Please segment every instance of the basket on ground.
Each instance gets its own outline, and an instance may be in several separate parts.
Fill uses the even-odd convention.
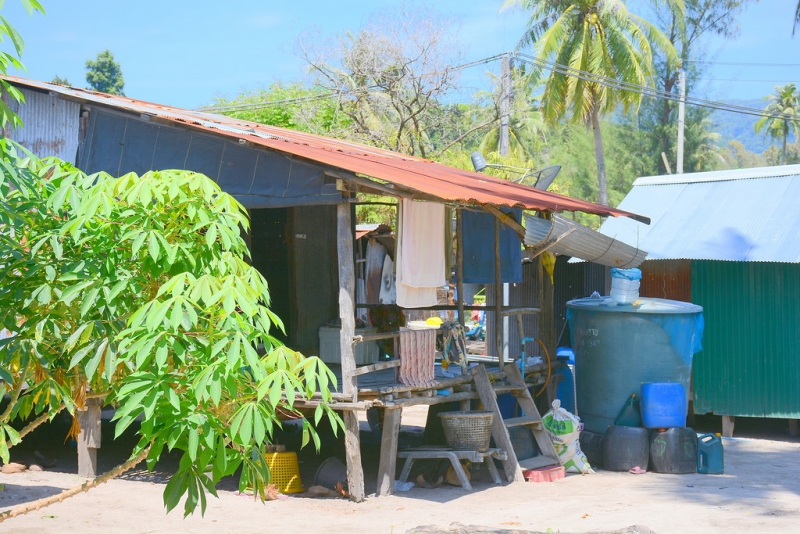
[[[445,438],[449,446],[456,450],[474,450],[480,452],[484,452],[489,449],[492,430],[493,413],[488,411],[457,411],[453,412],[444,412],[439,414],[442,424]]]
[[[297,454],[294,452],[269,452],[265,454],[265,460],[269,467],[271,476],[269,481],[276,485],[281,493],[301,493],[305,491],[301,479],[299,469]]]

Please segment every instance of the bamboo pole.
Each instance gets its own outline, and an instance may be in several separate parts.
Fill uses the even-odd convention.
[[[500,247],[500,219],[495,216],[494,223],[494,230],[495,278],[495,337],[497,354],[500,370],[504,367],[503,345],[502,318],[503,299],[502,294]]]
[[[52,496],[18,506],[10,510],[0,513],[0,522],[10,518],[29,513],[59,502],[89,490],[118,476],[134,467],[148,456],[150,447],[148,446],[126,462],[121,464],[101,475],[72,488]]]
[[[463,244],[463,232],[462,209],[457,207],[456,212],[456,243],[457,249],[456,272],[456,289],[458,297],[456,302],[459,321],[463,329],[465,325],[465,318],[464,316],[465,308],[463,284],[464,262]]]

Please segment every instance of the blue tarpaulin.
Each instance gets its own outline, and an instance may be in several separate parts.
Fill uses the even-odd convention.
[[[462,226],[464,249],[464,264],[463,271],[464,283],[495,283],[495,261],[494,216],[487,212],[474,212],[463,210],[462,215]],[[520,237],[514,230],[505,225],[501,225],[500,235],[501,281],[505,283],[522,282],[522,254]],[[517,208],[502,208],[503,212],[512,216],[520,223],[523,210]]]
[[[78,166],[88,173],[104,171],[116,177],[131,172],[142,174],[151,170],[184,169],[205,174],[217,182],[223,190],[232,195],[248,209],[308,205],[335,204],[341,202],[342,198],[334,183],[326,183],[323,167],[272,151],[241,145],[236,141],[186,129],[182,129],[118,114],[94,110],[91,114],[85,144]]]

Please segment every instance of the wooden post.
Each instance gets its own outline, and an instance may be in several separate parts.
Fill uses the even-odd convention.
[[[495,242],[494,244],[495,264],[495,335],[496,347],[500,370],[504,367],[503,345],[502,316],[503,297],[502,292],[503,288],[501,280],[500,240],[500,220],[496,216],[494,220],[495,228],[494,234]]]
[[[380,459],[378,475],[378,488],[377,492],[378,496],[392,495],[393,491],[394,481],[396,472],[397,450],[401,420],[402,408],[396,408],[394,409],[386,409],[383,422]]]
[[[538,336],[546,348],[547,354],[542,354],[543,358],[550,358],[550,366],[555,360],[556,346],[557,340],[555,335],[554,320],[554,287],[550,280],[549,274],[547,273],[542,261],[543,255],[538,256],[538,277],[540,292],[539,294],[540,298],[539,307],[541,311],[539,315],[539,331]],[[556,394],[556,387],[551,388],[546,389],[548,406],[552,403]]]
[[[354,348],[352,342],[355,333],[354,302],[354,285],[353,237],[351,227],[351,206],[347,202],[337,206],[337,244],[339,275],[339,311],[341,323],[340,340],[342,380],[343,393],[350,396],[356,402],[358,393]],[[343,412],[345,427],[345,444],[347,464],[348,490],[356,502],[364,501],[364,478],[361,460],[359,426],[357,417],[354,411],[348,410]]]
[[[733,437],[735,421],[735,416],[730,416],[722,415],[722,433],[723,437],[729,438]]]
[[[458,297],[456,302],[459,322],[463,328],[465,325],[464,308],[463,270],[463,233],[462,208],[456,208],[456,244],[457,248],[456,273],[456,289]]]
[[[90,398],[85,400],[85,409],[77,413],[78,420],[81,430],[77,437],[78,467],[78,476],[85,478],[93,478],[97,476],[97,451],[101,446],[101,415],[102,399],[94,398]]]

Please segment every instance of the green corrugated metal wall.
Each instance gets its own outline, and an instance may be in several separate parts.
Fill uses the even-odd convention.
[[[800,418],[800,264],[709,261],[692,261],[692,302],[703,306],[705,323],[702,351],[695,355],[693,363],[694,412],[699,413],[711,412],[722,415],[785,418]]]

